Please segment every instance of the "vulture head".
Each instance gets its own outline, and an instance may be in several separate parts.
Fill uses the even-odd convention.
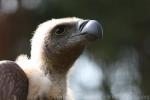
[[[82,52],[83,51],[85,46],[91,41],[95,40],[99,38],[102,38],[102,28],[101,24],[94,20],[85,20],[78,18],[72,17],[74,18],[51,19],[53,20],[51,20],[41,24],[37,29],[32,39],[31,58],[31,59],[36,60],[38,61],[36,62],[42,61],[46,61],[56,68],[61,65],[62,69],[64,65],[65,69],[73,64],[73,63]]]

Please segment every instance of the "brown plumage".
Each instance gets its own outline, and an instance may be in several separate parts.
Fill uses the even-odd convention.
[[[27,100],[27,94],[26,94],[28,91],[28,80],[25,74],[19,66],[15,63],[11,61],[1,61],[0,64],[0,100]]]
[[[31,58],[29,58],[29,59],[25,56],[20,55],[16,61],[17,65],[13,62],[10,62],[13,64],[6,63],[5,68],[1,67],[5,64],[0,64],[1,69],[0,74],[0,80],[2,79],[1,77],[6,76],[1,73],[10,73],[14,74],[15,73],[19,73],[20,77],[15,76],[11,75],[9,79],[6,77],[4,81],[0,81],[0,84],[2,84],[6,83],[6,88],[10,81],[17,85],[11,90],[11,87],[8,86],[7,90],[15,92],[14,88],[15,89],[20,91],[16,93],[17,100],[25,100],[26,96],[24,99],[19,99],[20,95],[24,95],[25,97],[27,94],[27,100],[73,100],[73,98],[71,92],[67,83],[67,74],[72,65],[82,52],[87,44],[91,41],[101,37],[102,35],[102,30],[101,26],[97,21],[93,20],[85,20],[78,18],[73,17],[73,18],[52,19],[52,20],[45,22],[40,25],[39,26],[35,32],[31,42]],[[14,82],[15,81],[13,80],[21,77],[22,79],[16,81]],[[19,89],[22,87],[17,87],[18,85],[23,87],[24,91]],[[16,70],[20,67],[21,67],[20,72]],[[2,94],[6,93],[5,91],[1,91]],[[25,72],[26,76],[22,74]],[[27,91],[27,87],[29,87],[28,92]],[[7,69],[12,71],[6,71]],[[1,94],[0,97],[4,97]],[[4,96],[8,95],[9,96],[10,95],[6,94]],[[27,81],[29,81],[29,85],[28,83]],[[10,99],[6,99],[4,100],[8,100]],[[27,76],[28,80],[26,78]]]

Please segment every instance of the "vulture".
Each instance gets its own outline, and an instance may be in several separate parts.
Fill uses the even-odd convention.
[[[35,32],[31,40],[31,56],[30,58],[25,55],[21,55],[15,60],[17,61],[7,61],[9,60],[0,61],[0,100],[74,100],[72,95],[71,90],[68,85],[67,78],[67,74],[76,60],[81,54],[88,43],[92,41],[96,40],[103,37],[102,36],[103,32],[101,24],[98,21],[94,20],[84,19],[73,17],[66,17],[68,18],[53,19],[45,22],[39,25]]]

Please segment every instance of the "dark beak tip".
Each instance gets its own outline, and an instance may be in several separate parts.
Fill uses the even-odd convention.
[[[94,20],[89,20],[87,21],[87,20],[81,23],[79,24],[81,25],[85,25],[81,27],[83,27],[82,30],[80,29],[81,34],[82,33],[86,33],[86,35],[87,39],[92,40],[101,39],[103,36],[103,30],[102,26],[98,21]]]

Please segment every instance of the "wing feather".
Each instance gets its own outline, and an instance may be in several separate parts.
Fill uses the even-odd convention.
[[[28,80],[24,72],[15,62],[11,61],[0,61],[0,100],[27,100],[28,88]]]

